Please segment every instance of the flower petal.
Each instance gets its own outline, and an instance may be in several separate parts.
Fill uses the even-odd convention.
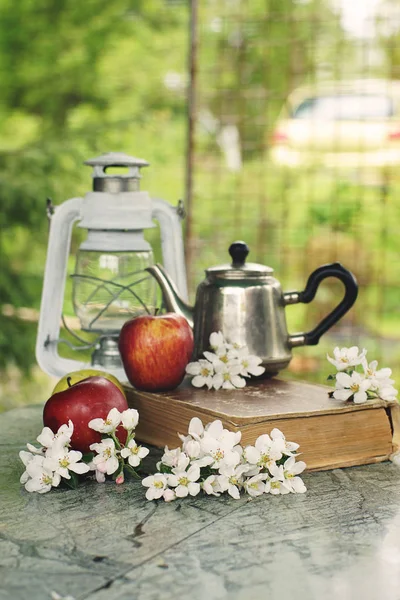
[[[333,393],[333,397],[338,400],[346,401],[347,400],[351,397],[353,393],[351,390],[347,389],[343,389],[341,390],[335,390]]]
[[[69,470],[74,472],[78,474],[83,474],[88,472],[89,471],[89,467],[87,464],[82,462],[77,462],[79,463],[74,463],[69,465]]]

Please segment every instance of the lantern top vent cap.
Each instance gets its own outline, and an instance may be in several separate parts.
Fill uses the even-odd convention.
[[[116,193],[128,191],[139,191],[140,168],[150,165],[146,160],[130,156],[124,153],[116,152],[109,152],[88,160],[83,163],[93,167],[93,190],[97,192],[105,192]],[[113,172],[107,173],[107,169],[111,167],[125,167],[129,170],[125,173],[117,173]]]
[[[139,158],[133,157],[124,153],[120,152],[108,152],[110,153],[105,153],[99,156],[85,161],[83,164],[95,167],[97,166],[106,167],[116,166],[123,167],[123,166],[130,167],[142,167],[149,166],[149,164],[146,160]]]

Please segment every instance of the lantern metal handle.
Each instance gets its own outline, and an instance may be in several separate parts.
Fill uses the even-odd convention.
[[[43,370],[56,377],[60,377],[68,372],[82,368],[88,365],[76,361],[59,357],[57,348],[60,331],[60,316],[62,312],[68,260],[71,236],[73,225],[80,217],[83,198],[73,198],[56,207],[52,216],[50,228],[49,241],[45,268],[43,289],[36,346],[36,357],[39,365]]]

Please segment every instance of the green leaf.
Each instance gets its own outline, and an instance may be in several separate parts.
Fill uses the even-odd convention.
[[[77,474],[73,472],[70,471],[71,478],[69,479],[63,479],[63,481],[66,485],[72,489],[76,489],[78,486],[79,482],[79,478]]]
[[[172,472],[172,468],[162,463],[161,463],[158,470],[159,470],[160,473],[164,473],[171,474]]]
[[[205,479],[211,475],[213,475],[217,474],[217,470],[215,469],[211,469],[211,467],[210,466],[206,466],[200,468],[201,477]]]
[[[125,472],[125,473],[129,474],[135,478],[136,479],[141,479],[141,478],[137,472],[136,473],[135,469],[128,464],[126,464],[123,469]]]
[[[94,456],[94,453],[90,452],[82,455],[82,457],[81,461],[85,463],[89,463],[93,460]]]

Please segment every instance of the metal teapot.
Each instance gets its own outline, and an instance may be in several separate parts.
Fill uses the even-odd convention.
[[[209,338],[211,333],[221,331],[228,341],[247,346],[251,354],[261,357],[266,376],[273,376],[288,365],[292,357],[291,349],[298,346],[318,344],[320,337],[340,319],[352,306],[357,298],[358,286],[353,274],[338,263],[323,265],[312,272],[303,291],[283,293],[279,281],[273,277],[273,269],[267,266],[245,262],[249,251],[248,245],[241,241],[236,241],[228,248],[233,263],[212,267],[206,270],[206,279],[198,285],[195,306],[191,307],[180,298],[175,286],[160,264],[146,268],[157,280],[162,290],[165,305],[168,311],[178,313],[185,317],[193,328],[195,344],[193,359],[197,361],[205,350],[209,350]],[[345,285],[345,294],[339,305],[310,332],[289,335],[287,329],[285,311],[287,305],[299,303],[308,303],[312,301],[321,282],[328,277],[338,278]]]

